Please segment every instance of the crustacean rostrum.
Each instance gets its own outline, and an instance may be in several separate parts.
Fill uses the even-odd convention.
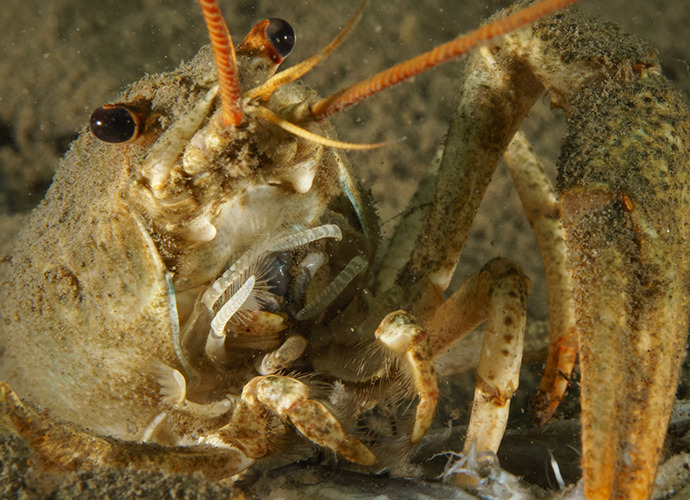
[[[292,461],[314,453],[310,443],[332,450],[350,462],[371,467],[386,466],[387,446],[399,446],[360,424],[372,408],[386,413],[410,443],[418,442],[430,426],[438,398],[433,356],[479,324],[488,321],[465,451],[497,451],[505,427],[509,400],[517,386],[529,279],[507,259],[492,260],[443,302],[473,217],[496,164],[504,152],[543,251],[549,287],[552,342],[537,405],[538,419],[547,421],[563,395],[577,355],[582,371],[583,471],[587,498],[649,496],[671,407],[687,330],[686,196],[688,149],[687,104],[662,76],[653,51],[616,30],[563,14],[514,30],[572,2],[544,1],[499,15],[496,23],[322,100],[296,80],[340,43],[355,21],[313,59],[274,75],[295,40],[290,26],[277,18],[259,22],[234,53],[227,30],[214,3],[202,2],[213,45],[173,73],[146,77],[126,90],[117,103],[99,108],[60,166],[45,202],[31,216],[4,271],[2,358],[4,425],[18,431],[52,466],[68,468],[107,465],[161,468],[181,472],[198,470],[215,479],[236,474],[266,456],[281,455]],[[369,200],[338,149],[361,147],[338,141],[324,119],[359,100],[480,44],[468,62],[459,108],[448,135],[434,190],[420,191],[383,256],[378,258],[378,224]],[[561,156],[556,199],[517,128],[544,90],[568,114],[568,131]],[[38,415],[16,395],[48,412]],[[458,485],[469,482],[465,472],[455,475]]]

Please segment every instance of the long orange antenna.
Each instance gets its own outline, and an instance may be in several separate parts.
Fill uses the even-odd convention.
[[[541,0],[523,9],[519,10],[467,34],[458,37],[425,53],[396,65],[375,75],[323,99],[314,105],[311,109],[313,118],[318,121],[324,119],[377,93],[449,60],[465,53],[482,43],[512,31],[524,25],[535,21],[573,4],[580,0]]]
[[[231,126],[239,126],[242,120],[241,95],[235,52],[230,34],[219,7],[215,0],[199,0],[207,27],[213,51],[218,73],[222,106],[222,119],[224,124]]]

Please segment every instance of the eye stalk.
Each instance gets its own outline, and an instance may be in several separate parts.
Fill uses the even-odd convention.
[[[100,107],[93,111],[90,118],[89,125],[91,131],[96,138],[104,142],[114,144],[128,143],[135,140],[142,134],[144,121],[140,115],[125,105],[119,104],[108,104]]]
[[[270,18],[257,22],[244,39],[241,44],[237,46],[237,53],[255,58],[262,59],[267,64],[271,74],[273,74],[281,63],[294,47],[296,38],[295,33],[291,25],[285,20],[278,18]]]

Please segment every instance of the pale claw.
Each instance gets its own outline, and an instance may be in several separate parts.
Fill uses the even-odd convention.
[[[373,453],[360,441],[346,433],[339,422],[323,404],[311,398],[308,386],[298,380],[285,376],[272,375],[256,377],[245,385],[242,394],[242,401],[233,415],[233,421],[218,434],[221,439],[234,444],[254,458],[265,456],[269,451],[270,433],[274,434],[280,431],[268,426],[266,407],[285,420],[291,422],[300,433],[316,444],[337,452],[351,462],[367,466],[376,464],[377,460]]]
[[[304,383],[289,377],[272,375],[262,378],[256,383],[256,391],[257,399],[284,418],[289,419],[302,434],[316,444],[336,451],[349,461],[362,465],[373,465],[377,462],[376,458],[370,450],[358,440],[348,435],[337,420],[323,404],[309,397],[309,389]]]
[[[429,429],[433,420],[438,400],[438,387],[432,352],[426,332],[419,326],[411,315],[403,311],[398,311],[389,314],[384,318],[375,333],[376,337],[393,353],[403,358],[404,367],[411,375],[415,390],[419,398],[416,413],[414,426],[410,440],[413,444],[419,442]]]
[[[307,345],[307,341],[302,335],[292,335],[286,339],[279,348],[265,355],[262,360],[258,370],[261,375],[270,375],[287,368],[302,355]]]
[[[235,448],[227,446],[204,446],[172,447],[143,443],[122,441],[98,435],[73,424],[55,421],[45,414],[38,412],[20,400],[7,384],[0,382],[0,431],[18,434],[42,459],[42,465],[63,471],[103,467],[147,469],[173,473],[190,474],[194,472],[200,472],[209,479],[219,480],[236,474],[248,468],[254,461]]]

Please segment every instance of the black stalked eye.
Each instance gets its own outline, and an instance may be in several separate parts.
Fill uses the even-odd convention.
[[[140,133],[140,122],[135,113],[123,106],[119,105],[105,105],[93,111],[90,118],[90,128],[94,136],[100,140],[107,143],[124,143],[132,140],[138,137]]]
[[[284,59],[290,52],[294,46],[295,42],[295,34],[293,29],[287,21],[279,18],[270,18],[268,27],[267,27],[265,32],[269,41],[278,54]]]

